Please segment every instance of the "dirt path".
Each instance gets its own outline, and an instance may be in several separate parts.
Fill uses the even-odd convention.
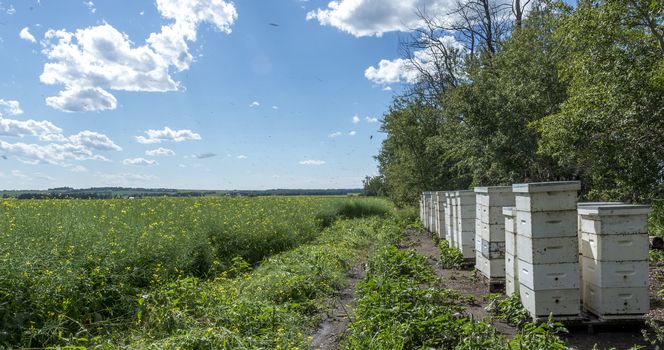
[[[434,271],[441,279],[441,287],[455,290],[461,292],[462,295],[472,297],[471,302],[465,305],[469,313],[474,319],[481,320],[483,319],[490,324],[506,337],[511,339],[517,332],[516,328],[509,325],[501,321],[489,318],[491,317],[484,307],[489,303],[488,296],[490,293],[488,287],[483,284],[473,269],[456,270],[454,269],[445,269],[440,266],[440,250],[433,241],[430,234],[424,231],[416,230],[410,230],[405,241],[402,244],[404,248],[412,248],[416,250],[427,258]]]
[[[312,345],[314,349],[327,350],[334,350],[338,349],[352,316],[352,312],[356,300],[355,296],[356,286],[364,277],[366,273],[366,268],[367,256],[365,252],[360,258],[358,264],[349,271],[349,278],[346,287],[333,299],[332,308],[325,316],[319,326],[318,330],[312,337]]]
[[[406,239],[401,246],[405,248],[413,248],[428,258],[429,262],[437,275],[441,277],[442,287],[456,290],[465,295],[472,296],[474,302],[465,305],[474,319],[483,319],[494,327],[501,333],[510,339],[517,333],[517,329],[501,321],[493,320],[485,309],[488,302],[488,288],[475,274],[474,269],[460,270],[443,269],[439,264],[440,250],[434,243],[429,233],[421,230],[410,230]],[[639,345],[645,350],[656,349],[644,341],[639,327],[605,327],[595,327],[594,334],[589,334],[587,327],[571,328],[569,334],[563,336],[567,341],[571,349],[590,350],[597,343],[597,350],[611,349],[620,350],[629,348],[634,345]],[[651,287],[660,287],[664,281],[664,266],[661,272],[651,273]],[[656,298],[650,302],[654,312],[664,311],[664,302],[660,299]]]

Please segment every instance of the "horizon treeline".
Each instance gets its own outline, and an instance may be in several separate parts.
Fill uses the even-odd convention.
[[[506,185],[523,182],[567,180],[581,180],[583,198],[590,200],[614,200],[648,202],[664,197],[664,0],[582,0],[574,7],[560,1],[539,1],[532,3],[516,0],[511,5],[490,0],[459,2],[452,20],[430,17],[421,9],[420,16],[427,25],[402,43],[403,57],[419,78],[394,100],[383,118],[381,129],[387,136],[378,155],[379,176],[364,179],[367,194],[387,195],[399,205],[415,204],[421,191],[462,189],[480,185]]]

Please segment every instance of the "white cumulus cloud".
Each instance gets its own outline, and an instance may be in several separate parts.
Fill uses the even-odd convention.
[[[305,160],[299,161],[299,164],[302,165],[324,165],[326,162],[322,160],[315,160],[309,159],[311,160]]]
[[[328,135],[328,137],[333,138],[335,138],[341,136],[342,134],[341,132],[337,131],[338,132],[334,132]]]
[[[376,84],[383,85],[397,83],[403,83],[412,84],[417,82],[421,74],[419,69],[417,69],[413,62],[407,59],[398,58],[393,60],[381,59],[377,67],[371,66],[365,70],[364,77]],[[419,68],[429,72],[435,72],[436,68],[430,52],[425,50],[418,50],[413,53],[413,58]],[[463,53],[466,48],[452,36],[447,35],[436,39],[449,48],[456,49]]]
[[[448,15],[455,8],[456,0],[336,0],[328,3],[327,8],[311,11],[306,15],[307,20],[317,20],[321,25],[332,26],[357,37],[368,36],[381,36],[387,32],[400,31],[404,32],[424,26],[418,14],[418,10],[425,10],[429,16],[451,20],[452,16]]]
[[[378,122],[378,118],[372,117],[368,117],[368,115],[365,119],[367,123],[374,123]]]
[[[358,133],[355,131],[351,131],[347,134],[350,136],[354,136]]]
[[[357,124],[360,123],[361,120],[359,116],[358,115],[354,115],[356,116],[353,116],[352,121],[353,124]]]
[[[176,154],[173,150],[161,147],[159,147],[159,148],[151,150],[146,150],[145,153],[148,156],[172,156]]]
[[[124,165],[139,166],[155,166],[159,163],[155,160],[150,160],[142,158],[131,158],[129,159],[124,159],[123,162]]]
[[[23,111],[21,110],[19,102],[15,100],[8,100],[0,99],[0,116],[3,116],[4,114],[11,115],[18,115],[23,113]]]
[[[137,136],[136,139],[137,142],[143,144],[155,144],[167,141],[179,142],[193,140],[200,140],[202,139],[200,135],[192,131],[187,129],[179,130],[173,130],[167,127],[161,130],[157,130],[151,129],[144,132],[147,136]]]
[[[30,32],[28,27],[23,27],[19,33],[19,37],[24,40],[29,41],[33,43],[36,43],[36,39]]]
[[[260,106],[260,103],[258,101],[254,101],[248,106],[251,108]]]
[[[230,33],[232,24],[238,16],[233,3],[222,0],[156,0],[157,8],[161,15],[172,23],[161,26],[161,32],[151,33],[142,46],[135,45],[128,36],[107,23],[72,31],[50,29],[46,32],[43,51],[49,61],[44,66],[40,79],[44,83],[50,85],[61,85],[65,87],[55,96],[47,97],[46,102],[49,106],[67,112],[85,112],[111,110],[117,108],[117,101],[110,91],[131,91],[162,92],[179,90],[179,84],[170,76],[171,70],[179,71],[188,70],[194,58],[189,51],[188,42],[196,42],[196,36],[199,24],[208,23],[221,32]],[[95,5],[90,2],[84,2],[92,11]]]

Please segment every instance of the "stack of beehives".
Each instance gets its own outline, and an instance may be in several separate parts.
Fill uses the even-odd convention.
[[[436,194],[437,207],[438,207],[436,218],[436,232],[439,239],[445,238],[446,234],[445,220],[446,210],[446,201],[445,197],[446,191],[437,191]]]
[[[476,268],[491,282],[503,282],[506,274],[505,265],[505,221],[502,212],[504,206],[513,206],[515,201],[511,186],[496,186],[494,187],[475,187],[474,191],[476,195],[475,222],[475,234],[474,241],[479,250],[475,252],[476,258]]]
[[[577,192],[580,188],[580,182],[559,182],[516,184],[512,186],[516,197],[515,203],[517,227],[517,237],[516,241],[519,289],[522,303],[533,318],[544,318],[551,314],[556,318],[567,317],[577,317],[580,313],[580,279],[577,232]]]
[[[510,296],[511,295],[519,292],[518,269],[517,248],[516,239],[517,241],[516,222],[516,211],[514,207],[504,207],[502,212],[504,216],[505,224],[505,287],[506,295]]]
[[[469,261],[475,260],[475,246],[474,242],[475,238],[475,209],[476,204],[474,191],[470,190],[455,191],[456,203],[456,210],[457,214],[456,223],[456,236],[455,240],[456,246],[463,254],[464,260]]]
[[[455,234],[455,225],[453,225],[454,221],[454,210],[452,197],[454,192],[448,190],[445,194],[445,206],[446,210],[444,219],[445,229],[445,237],[450,247],[453,247],[453,238]]]
[[[610,205],[584,206],[578,209],[581,220],[580,229],[582,236],[583,273],[583,302],[584,308],[603,319],[622,318],[639,318],[649,310],[648,282],[648,249],[647,218],[649,206],[637,205],[614,204]]]

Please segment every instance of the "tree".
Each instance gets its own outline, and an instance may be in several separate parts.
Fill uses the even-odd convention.
[[[573,168],[589,189],[588,195],[591,199],[641,201],[664,196],[664,86],[663,81],[664,53],[657,33],[662,27],[662,1],[622,0],[585,0],[580,2],[576,11],[556,33],[569,52],[566,60],[559,65],[562,78],[569,84],[568,97],[561,106],[561,110],[538,123],[543,136],[540,146],[541,153],[555,157],[560,164]],[[650,8],[652,4],[659,4],[659,8]]]

